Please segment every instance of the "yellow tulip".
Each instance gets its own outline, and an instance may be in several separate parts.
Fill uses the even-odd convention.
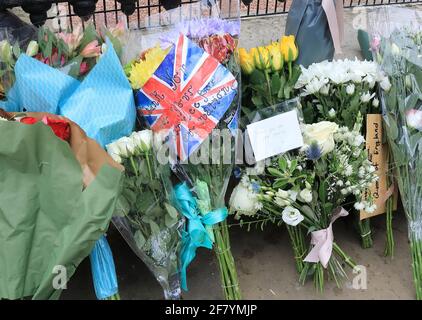
[[[297,59],[298,55],[298,49],[296,45],[295,44],[295,37],[292,35],[288,36],[283,36],[280,41],[280,50],[283,56],[284,61],[289,62],[295,61]]]
[[[251,51],[255,64],[256,68],[260,69],[261,70],[266,70],[271,68],[271,64],[269,50],[265,47],[259,47],[255,48],[252,48]]]
[[[283,58],[281,53],[279,49],[279,44],[276,42],[274,42],[266,47],[269,52],[271,61],[271,69],[274,71],[278,71],[282,69],[283,67]]]
[[[240,64],[242,71],[246,74],[251,74],[255,68],[255,65],[253,57],[246,49],[242,48],[241,47],[238,51],[239,56]]]

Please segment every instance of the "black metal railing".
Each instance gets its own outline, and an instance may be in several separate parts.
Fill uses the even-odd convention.
[[[130,28],[141,28],[171,23],[168,19],[163,22],[161,16],[166,14],[167,9],[176,7],[175,11],[180,10],[180,15],[189,15],[189,10],[184,10],[192,5],[198,5],[199,0],[98,0],[96,6],[94,13],[84,19],[78,18],[81,14],[80,10],[75,10],[75,4],[79,1],[73,1],[73,5],[69,4],[70,1],[56,0],[52,7],[48,13],[48,17],[57,29],[73,28],[76,23],[83,23],[89,19],[96,25],[111,25],[115,24],[122,19],[126,19],[127,23]],[[211,0],[219,3],[221,11],[227,19],[239,16],[243,18],[283,14],[288,12],[293,0],[241,0],[239,8],[237,0]],[[422,0],[343,0],[344,8],[351,8],[361,6],[372,6],[398,4],[422,3]],[[206,6],[206,2],[202,1],[202,5]],[[129,15],[125,15],[122,10],[126,13],[132,13]]]

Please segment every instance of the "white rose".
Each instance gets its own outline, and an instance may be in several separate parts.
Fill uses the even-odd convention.
[[[151,149],[152,145],[153,138],[153,134],[151,130],[143,130],[141,131],[132,133],[131,137],[136,147],[138,147],[143,151],[145,152]]]
[[[346,93],[349,95],[353,95],[355,91],[355,86],[354,84],[350,84],[346,86]]]
[[[123,137],[121,138],[115,142],[119,151],[118,155],[119,154],[122,157],[128,157],[132,156],[134,151],[135,151],[135,145],[132,138],[127,137]]]
[[[381,88],[385,91],[388,92],[390,90],[391,86],[391,84],[388,77],[384,77],[380,83]]]
[[[298,198],[299,200],[306,203],[310,203],[312,200],[312,191],[308,189],[304,189],[299,193]]]
[[[337,131],[339,127],[336,123],[331,122],[327,121],[323,121],[309,125],[304,125],[303,130],[304,145],[311,145],[315,140],[322,150],[323,155],[328,153],[334,150],[335,145],[334,140],[334,135]]]
[[[229,204],[232,210],[242,215],[251,216],[255,215],[259,208],[259,202],[257,196],[257,194],[253,192],[248,188],[241,183],[239,183],[234,189],[230,198]]]
[[[106,146],[107,151],[109,155],[113,157],[115,155],[119,156],[120,154],[120,150],[118,146],[116,141],[107,145]]]
[[[302,214],[296,209],[290,206],[287,206],[282,212],[282,218],[285,223],[292,226],[296,226],[297,225],[304,220],[304,218]]]

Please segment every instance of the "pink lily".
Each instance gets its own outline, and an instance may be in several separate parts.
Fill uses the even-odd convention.
[[[82,39],[83,38],[82,27],[78,25],[71,34],[66,32],[64,33],[59,33],[58,35],[67,45],[69,49],[70,54],[74,52],[78,47],[79,46]]]
[[[86,45],[84,49],[81,51],[80,55],[85,58],[89,58],[98,57],[101,53],[101,46],[99,46],[99,44],[97,40],[94,40]]]

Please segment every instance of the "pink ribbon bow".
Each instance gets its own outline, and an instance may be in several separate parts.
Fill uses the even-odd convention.
[[[333,42],[336,53],[342,53],[341,47],[341,43],[343,39],[344,33],[344,19],[343,4],[343,0],[322,0],[322,6],[324,10],[327,17],[329,27]]]
[[[332,253],[334,235],[333,237],[332,225],[339,217],[343,217],[348,215],[348,211],[341,207],[336,210],[333,216],[329,225],[328,228],[315,231],[311,233],[311,244],[314,246],[307,256],[305,257],[304,261],[309,262],[316,263],[321,262],[322,266],[326,269]]]

